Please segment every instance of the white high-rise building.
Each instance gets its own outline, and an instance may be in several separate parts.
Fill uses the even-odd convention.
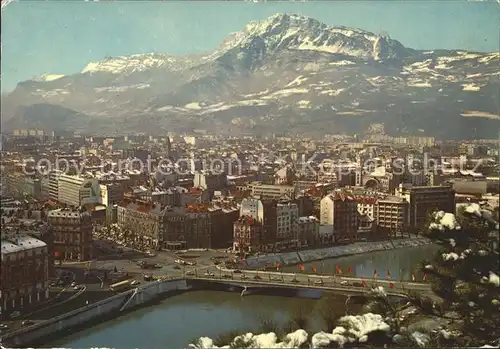
[[[64,174],[60,174],[57,183],[57,200],[60,202],[68,205],[79,206],[86,204],[93,204],[102,203],[100,186],[97,179],[93,178],[85,178],[80,176],[76,176]]]

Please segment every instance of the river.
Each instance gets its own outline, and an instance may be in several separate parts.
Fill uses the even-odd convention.
[[[374,271],[378,274],[378,278],[385,279],[389,276],[394,280],[411,280],[413,273],[418,280],[422,280],[423,274],[417,271],[420,261],[425,258],[430,258],[439,247],[435,245],[428,245],[426,246],[403,248],[395,250],[374,252],[319,261],[307,263],[303,263],[307,273],[312,273],[315,266],[317,274],[330,274],[337,273],[337,265],[345,276],[373,277]],[[284,267],[284,271],[291,272],[299,271],[297,266]]]
[[[51,343],[47,343],[45,347],[71,347],[76,348],[103,347],[122,348],[126,349],[148,347],[158,349],[185,348],[190,341],[201,336],[216,337],[231,330],[245,331],[258,330],[262,317],[273,318],[277,324],[283,325],[292,313],[298,309],[308,309],[312,330],[318,330],[322,327],[317,315],[317,300],[256,295],[242,297],[237,293],[210,291],[196,291],[186,293],[169,298],[154,306],[141,309],[118,318],[68,336]],[[424,247],[377,252],[305,264],[309,271],[312,265],[317,266],[318,272],[333,273],[338,265],[347,272],[348,268],[352,269],[354,275],[371,277],[375,268],[381,277],[385,279],[387,268],[392,273],[392,277],[408,279],[422,258],[430,257],[435,250],[436,246],[424,246]],[[338,295],[338,317],[345,313],[344,303],[346,298]],[[298,270],[296,266],[287,268],[288,270]]]

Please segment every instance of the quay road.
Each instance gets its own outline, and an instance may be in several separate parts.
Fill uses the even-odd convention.
[[[243,270],[236,272],[234,270],[221,268],[205,268],[198,270],[197,268],[191,269],[186,268],[183,273],[187,279],[215,280],[222,283],[254,286],[284,286],[298,288],[317,288],[350,293],[365,293],[370,292],[372,288],[382,286],[387,294],[398,295],[406,295],[407,291],[412,291],[432,295],[431,285],[427,283],[399,281],[395,280],[383,280],[375,278],[365,278],[311,274],[297,273],[288,273],[248,270]]]

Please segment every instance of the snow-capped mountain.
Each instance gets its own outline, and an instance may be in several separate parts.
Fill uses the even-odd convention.
[[[43,105],[45,115],[48,108],[65,107],[57,109],[58,121],[55,125],[46,117],[46,128],[75,128],[75,114],[80,120],[84,114],[87,126],[78,121],[78,127],[95,130],[137,130],[152,131],[200,128],[222,132],[286,130],[293,132],[361,132],[372,123],[384,123],[388,131],[395,134],[427,134],[445,138],[496,137],[500,121],[498,95],[500,53],[483,53],[452,50],[418,51],[406,47],[386,34],[381,35],[358,29],[326,25],[311,18],[288,14],[277,14],[263,21],[251,22],[241,31],[229,35],[215,51],[204,54],[184,56],[153,53],[107,58],[102,61],[89,63],[80,73],[65,76],[49,75],[20,83],[2,102],[2,114],[5,127],[27,127],[36,120],[37,106]],[[61,122],[61,114],[70,113],[66,122]]]

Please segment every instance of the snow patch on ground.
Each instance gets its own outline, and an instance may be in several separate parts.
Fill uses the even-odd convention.
[[[307,342],[308,338],[307,332],[301,329],[289,334],[285,337],[283,342],[280,343],[275,333],[271,332],[271,333],[255,335],[251,333],[248,333],[235,337],[231,344],[236,345],[245,343],[251,348],[298,348],[302,345]],[[207,337],[201,337],[196,344],[189,344],[189,348],[196,349],[230,348],[230,344],[221,347],[215,346],[213,340]]]
[[[267,89],[265,90],[260,92],[244,95],[243,96],[243,97],[248,98],[252,98],[257,97],[268,94],[269,92],[269,90]]]
[[[480,89],[481,87],[474,84],[463,84],[462,86],[462,90],[465,91],[472,91],[476,92],[481,90]]]
[[[461,113],[461,116],[466,117],[478,117],[492,119],[500,120],[500,115],[493,114],[488,112],[478,111],[466,111],[463,113]]]
[[[67,95],[71,93],[68,90],[64,89],[54,89],[49,91],[41,90],[37,90],[37,91],[32,93],[32,95],[42,96],[45,98],[58,97],[56,96]]]
[[[335,343],[341,347],[347,343],[363,343],[367,341],[370,333],[378,331],[389,332],[390,326],[383,320],[382,316],[377,314],[368,313],[361,315],[351,315],[342,317],[339,321],[340,326],[336,327],[331,333],[323,332],[319,332],[314,334],[311,339],[311,343],[313,348],[323,347]],[[256,335],[248,333],[235,337],[233,341],[225,346],[219,347],[215,346],[213,340],[207,337],[201,337],[196,344],[189,344],[189,348],[194,349],[203,349],[230,348],[231,344],[233,345],[245,343],[251,348],[298,348],[308,342],[309,334],[304,330],[300,329],[287,335],[281,343],[274,332]]]
[[[411,87],[426,88],[432,87],[432,85],[427,81],[411,80],[407,82],[407,86]]]
[[[148,84],[134,84],[136,85],[120,86],[116,86],[104,87],[94,88],[94,91],[98,93],[109,92],[124,92],[131,89],[145,89],[151,86]]]
[[[311,108],[311,102],[306,100],[302,100],[298,102],[297,101],[298,108],[302,109],[306,109]]]
[[[390,331],[390,326],[384,322],[382,316],[377,314],[367,313],[367,314],[352,316],[354,315],[344,316],[338,322],[342,325],[337,327],[331,333],[321,332],[315,334],[312,338],[312,347],[316,348],[328,345],[333,342],[337,343],[340,347],[347,343],[360,342],[365,342],[368,340],[368,336],[371,332],[380,331]]]
[[[303,83],[309,79],[303,76],[299,76],[293,80],[285,86],[285,88],[294,87],[301,85]]]
[[[321,95],[336,96],[337,96],[346,89],[342,88],[340,89],[336,89],[324,90],[320,92]]]
[[[351,61],[345,60],[340,60],[342,61],[332,62],[328,64],[331,66],[340,66],[353,65],[356,63]]]
[[[290,89],[285,89],[276,91],[272,93],[269,95],[261,97],[263,99],[271,99],[279,97],[286,97],[291,96],[297,94],[304,94],[309,92],[309,90],[304,88],[288,88]]]
[[[54,74],[44,74],[40,76],[33,79],[34,81],[45,82],[54,81],[64,77],[66,75]]]
[[[444,211],[440,211],[436,213],[435,212],[434,219],[435,221],[430,224],[429,227],[431,229],[435,229],[443,231],[445,229],[456,230],[460,230],[461,228],[458,223],[454,214],[450,213],[445,213]]]
[[[199,102],[192,102],[187,104],[183,107],[185,108],[188,109],[199,110],[203,108],[201,107]]]
[[[489,279],[489,283],[494,285],[498,287],[500,286],[500,279],[498,275],[491,271],[490,272]]]

